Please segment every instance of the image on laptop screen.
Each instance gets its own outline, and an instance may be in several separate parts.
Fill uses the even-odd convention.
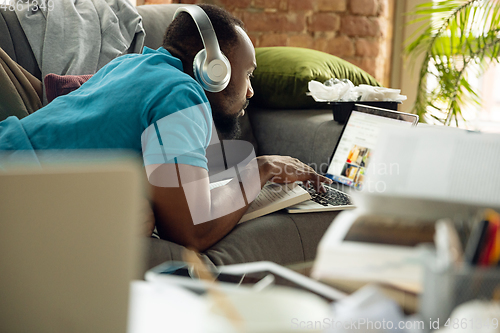
[[[339,183],[352,187],[361,188],[365,177],[366,168],[367,168],[381,129],[387,125],[407,126],[410,127],[418,122],[418,116],[410,114],[361,105],[355,105],[332,156],[330,164],[327,170],[326,176]]]

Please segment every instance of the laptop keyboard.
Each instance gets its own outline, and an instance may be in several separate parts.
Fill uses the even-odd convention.
[[[299,185],[307,191],[308,191],[310,195],[312,200],[321,205],[326,206],[330,205],[335,206],[353,205],[352,201],[348,195],[340,191],[336,190],[329,186],[324,184],[323,185],[327,192],[323,193],[317,193],[313,187],[305,188],[307,187],[302,184]]]

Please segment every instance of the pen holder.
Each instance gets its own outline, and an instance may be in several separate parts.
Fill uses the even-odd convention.
[[[431,321],[439,320],[439,324],[443,326],[455,308],[462,304],[475,299],[486,300],[498,299],[500,295],[500,269],[496,268],[480,267],[465,265],[458,267],[452,265],[448,267],[440,267],[436,259],[435,254],[429,252],[425,265],[423,289],[419,304],[419,312],[426,325]]]

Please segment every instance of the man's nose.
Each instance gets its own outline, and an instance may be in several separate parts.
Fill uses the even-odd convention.
[[[246,98],[249,99],[252,97],[253,97],[254,93],[253,87],[252,86],[250,82],[247,90]]]

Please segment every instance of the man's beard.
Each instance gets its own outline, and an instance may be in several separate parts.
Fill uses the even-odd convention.
[[[241,129],[239,121],[239,115],[229,115],[222,112],[224,111],[212,109],[213,119],[217,130],[221,137],[220,139],[227,140],[237,139],[241,134]]]
[[[241,113],[235,114],[229,114],[225,113],[223,109],[216,106],[212,106],[212,113],[215,126],[218,132],[223,140],[230,140],[239,138],[241,135],[241,128],[239,120]],[[248,103],[248,99],[242,109],[243,110],[247,107]]]

